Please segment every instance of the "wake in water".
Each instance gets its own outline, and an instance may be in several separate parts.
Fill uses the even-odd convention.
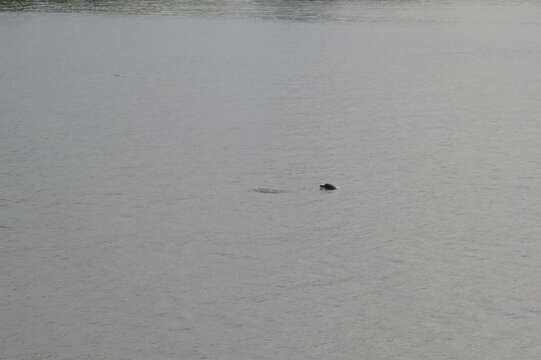
[[[252,191],[265,194],[277,194],[286,193],[289,191],[285,190],[269,188],[253,188]]]

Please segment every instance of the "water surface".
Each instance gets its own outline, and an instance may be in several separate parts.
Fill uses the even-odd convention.
[[[389,1],[223,1],[0,1],[0,312],[0,359],[515,359],[536,359],[541,351],[541,244],[541,159],[541,72],[540,5],[533,2]],[[339,185],[338,192],[319,191],[320,182]]]

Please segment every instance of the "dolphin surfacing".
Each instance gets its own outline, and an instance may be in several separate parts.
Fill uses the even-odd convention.
[[[334,185],[329,183],[324,183],[326,184],[321,184],[320,186],[320,190],[326,190],[330,191],[331,190],[335,190],[338,188]]]

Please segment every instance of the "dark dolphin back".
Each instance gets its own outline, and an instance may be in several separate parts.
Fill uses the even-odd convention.
[[[329,190],[335,190],[337,189],[335,185],[327,183],[320,185],[320,189]]]

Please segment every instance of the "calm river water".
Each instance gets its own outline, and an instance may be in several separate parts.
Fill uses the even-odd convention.
[[[0,3],[0,360],[117,360],[214,359],[218,360],[297,359],[331,360],[540,359],[541,346],[541,4],[534,1],[383,1],[323,0],[5,1]],[[322,181],[339,185],[337,192],[319,191]]]

